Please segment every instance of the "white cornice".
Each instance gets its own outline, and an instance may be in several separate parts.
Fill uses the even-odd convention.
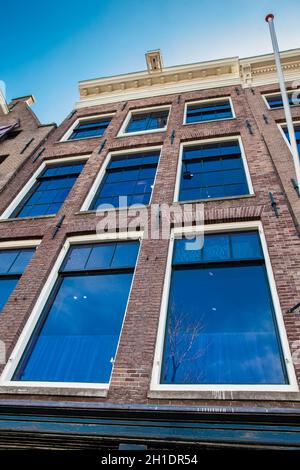
[[[217,60],[162,68],[154,73],[149,73],[149,70],[115,76],[86,80],[79,82],[80,99],[76,104],[76,108],[81,108],[115,102],[170,94],[203,89],[214,88],[240,84],[244,87],[255,86],[274,83],[277,81],[276,71],[273,54],[240,59],[236,57]],[[287,81],[300,79],[300,49],[281,52],[281,57],[285,76]]]

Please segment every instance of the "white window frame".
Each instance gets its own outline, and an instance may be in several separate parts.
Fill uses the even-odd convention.
[[[254,192],[247,160],[241,136],[237,135],[235,136],[206,139],[184,142],[180,143],[179,159],[178,159],[176,180],[173,201],[176,203],[187,203],[190,201],[179,201],[180,186],[183,161],[182,162],[183,152],[184,148],[197,146],[198,145],[230,141],[234,140],[238,141],[241,151],[241,155],[247,183],[248,185],[249,193],[240,195],[219,197],[217,198],[211,198],[192,200],[189,202],[195,202],[197,201],[206,202],[218,200],[235,199],[246,198],[244,197],[254,196]]]
[[[88,121],[96,119],[102,119],[110,117],[113,117],[115,113],[110,113],[106,114],[100,114],[89,116],[78,117],[68,129],[60,140],[59,142],[63,142],[67,141],[70,142],[79,141],[87,139],[93,139],[97,138],[100,139],[104,136],[94,136],[79,138],[68,140],[76,126],[80,123],[86,121]]]
[[[108,153],[87,196],[79,212],[93,211],[100,212],[95,209],[89,209],[94,199],[106,173],[107,168],[112,158],[115,156],[134,154],[153,151],[160,151],[159,160],[157,166],[150,199],[148,205],[150,205],[152,200],[153,191],[156,181],[160,159],[162,146],[154,146],[150,147],[146,147],[130,149],[126,150],[114,151]],[[105,209],[104,212],[111,210],[117,210],[112,208],[110,209]],[[129,205],[123,208],[128,210]],[[136,204],[135,207],[139,207]],[[116,209],[118,210],[121,208]]]
[[[221,97],[192,101],[185,102],[184,114],[183,125],[194,125],[204,123],[220,121],[226,121],[234,119],[236,119],[236,116],[231,96],[223,96],[225,97]],[[212,102],[224,101],[228,100],[230,104],[232,115],[232,117],[228,118],[224,118],[207,120],[203,120],[195,122],[188,123],[186,122],[187,116],[187,111],[189,106],[198,105],[199,103],[199,105]]]
[[[28,320],[0,377],[0,393],[48,394],[49,395],[75,395],[86,396],[93,395],[103,397],[107,396],[108,391],[113,373],[114,363],[113,365],[109,383],[56,382],[20,381],[13,381],[12,378],[22,358],[22,356],[42,314],[51,293],[59,276],[59,270],[63,262],[70,247],[74,245],[83,244],[104,243],[108,241],[133,240],[141,241],[144,232],[136,231],[131,232],[127,232],[96,234],[69,237],[65,242],[50,273],[44,285]],[[141,247],[141,242],[136,261],[121,328],[115,356],[116,358],[119,346],[127,311],[133,285]]]
[[[264,258],[275,314],[278,330],[280,343],[284,358],[289,384],[281,385],[265,385],[259,384],[255,385],[235,384],[160,384],[160,378],[164,347],[165,334],[168,310],[169,295],[171,282],[172,266],[172,259],[174,243],[174,239],[182,234],[196,235],[203,232],[203,227],[178,227],[173,229],[171,233],[162,299],[160,316],[157,337],[152,375],[150,387],[150,391],[172,392],[177,391],[194,392],[192,391],[205,392],[247,391],[252,392],[258,391],[261,392],[290,392],[299,390],[293,364],[281,309],[278,296],[274,277],[261,221],[249,221],[247,222],[231,223],[213,224],[205,226],[205,233],[215,233],[243,231],[253,230],[258,232],[260,237]]]
[[[5,210],[0,217],[0,220],[4,220],[9,219],[11,215],[16,209],[34,185],[39,175],[48,167],[59,164],[76,162],[77,161],[87,161],[90,156],[84,155],[80,156],[61,158],[57,158],[49,160],[44,160],[22,189],[10,204]],[[31,218],[51,217],[51,214],[44,216],[33,216],[18,218],[18,220],[26,219]]]
[[[290,143],[285,134],[283,130],[283,127],[287,127],[287,123],[285,122],[280,122],[282,123],[277,123],[277,127],[278,127],[281,134],[291,153],[292,153],[291,147]],[[293,125],[297,125],[300,124],[300,120],[293,120]]]
[[[171,108],[171,105],[165,105],[161,106],[154,106],[150,107],[133,109],[129,110],[117,136],[118,137],[130,136],[137,135],[147,134],[160,132],[164,132],[166,131],[168,126]],[[167,121],[165,127],[157,129],[144,130],[140,131],[130,132],[125,132],[128,125],[130,121],[132,116],[136,114],[143,114],[144,112],[151,111],[149,112],[164,111],[162,110],[167,110],[169,111]]]
[[[272,108],[270,107],[268,102],[267,99],[268,96],[281,96],[281,92],[269,92],[271,93],[262,94],[263,99],[267,108],[268,109],[273,111],[274,110],[279,109],[283,109],[283,106],[278,107],[274,108]],[[298,90],[294,89],[292,90],[287,90],[287,94],[293,93],[293,92]],[[300,104],[299,102],[298,104],[294,104],[290,105],[292,107],[299,106]]]

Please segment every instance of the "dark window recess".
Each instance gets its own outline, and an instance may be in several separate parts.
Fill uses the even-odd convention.
[[[0,250],[0,313],[3,308],[19,280],[28,263],[29,263],[35,251],[35,248],[30,248],[26,249],[18,249]]]
[[[79,245],[71,248],[60,271],[58,280],[31,338],[12,380],[54,382],[103,383],[109,383],[113,363],[119,339],[139,247],[138,241],[116,242],[91,245]]]
[[[275,95],[265,96],[269,106],[271,109],[275,108],[279,108],[283,107],[283,103],[282,99],[281,94],[277,94]],[[296,94],[295,91],[292,91],[287,93],[288,95],[289,103],[291,106],[298,105],[300,104],[300,97],[298,92],[298,95],[296,91]],[[293,96],[293,95],[295,92],[295,96]]]
[[[68,140],[81,139],[91,137],[100,137],[103,135],[111,120],[111,118],[104,118],[102,119],[97,119],[89,121],[85,120],[81,122],[79,122],[77,126],[73,129],[72,133],[68,139]]]
[[[296,141],[297,141],[298,153],[300,157],[300,124],[295,124],[294,126]],[[284,126],[283,129],[285,135],[289,142],[290,142],[290,140],[288,130],[286,126]]]
[[[179,200],[183,201],[225,197],[249,194],[249,190],[248,186],[240,148],[237,140],[224,142],[200,145],[193,147],[185,147],[183,151],[182,162],[182,167],[180,187]]]
[[[287,384],[288,382],[266,270],[258,232],[240,232],[205,235],[202,249],[200,240],[175,240],[164,347],[161,375],[161,384],[242,384],[246,385],[263,384]]]
[[[9,154],[3,154],[5,155],[0,155],[0,164],[1,164],[5,161],[8,156],[9,158]]]
[[[230,101],[228,100],[219,101],[195,104],[187,105],[186,123],[191,123],[205,121],[221,119],[228,119],[233,117]]]
[[[108,166],[105,175],[97,193],[90,207],[91,210],[96,209],[103,204],[109,204],[115,207],[127,206],[135,204],[148,204],[150,200],[159,157],[159,152],[154,152],[150,153],[143,153],[124,155],[117,157],[113,157]],[[125,201],[119,200],[120,197],[127,198]]]
[[[16,218],[56,214],[65,200],[68,194],[84,166],[85,162],[72,163],[74,164],[49,166],[37,177],[36,182],[20,204],[16,209],[11,216],[11,218],[18,217]]]
[[[20,130],[13,130],[9,132],[8,132],[6,136],[6,139],[11,140],[16,138],[22,131]]]
[[[166,127],[168,118],[169,110],[162,111],[156,111],[141,113],[133,113],[131,117],[130,121],[126,128],[125,132],[127,133],[134,132],[159,129]]]

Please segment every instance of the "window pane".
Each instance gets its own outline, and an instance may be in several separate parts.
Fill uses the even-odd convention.
[[[287,381],[276,329],[272,304],[264,265],[244,265],[242,266],[207,267],[192,269],[181,269],[173,272],[171,284],[161,380],[165,384],[285,384]]]
[[[85,266],[90,253],[92,249],[92,245],[86,246],[87,245],[84,245],[80,246],[75,246],[70,248],[66,259],[62,269],[65,271],[72,271],[83,270]]]
[[[12,380],[96,383],[105,383],[109,382],[112,366],[112,360],[115,356],[132,278],[132,273],[108,274],[102,275],[74,276],[63,278],[61,285],[40,332],[36,333],[31,350],[25,355],[19,368]]]
[[[28,249],[20,250],[18,255],[16,259],[11,267],[9,271],[10,274],[22,274],[26,268],[32,257],[35,251],[34,247],[33,249]]]
[[[19,279],[1,279],[0,282],[0,310],[1,312],[3,308],[11,294],[17,284]]]
[[[258,233],[255,231],[251,232],[247,232],[235,233],[231,235],[232,245],[232,255],[234,259],[248,259],[263,258],[262,250]]]
[[[112,259],[116,246],[114,242],[109,244],[103,244],[96,246],[94,246],[86,264],[84,269],[102,269],[109,268],[111,264]]]
[[[216,262],[230,259],[230,254],[229,239],[228,235],[224,234],[219,234],[215,235],[204,235],[204,243],[202,251],[203,251],[203,261],[207,262],[212,261]]]
[[[19,251],[17,250],[3,250],[5,251],[0,251],[0,274],[4,274],[8,273],[9,270],[18,255]]]
[[[62,165],[53,166],[45,170],[45,171],[38,179],[31,191],[30,197],[26,196],[14,213],[10,217],[19,217],[41,216],[45,215],[56,214],[67,197],[70,190],[73,186],[78,176],[78,174],[84,166],[83,162],[77,163],[79,164],[60,166]]]
[[[115,251],[111,266],[113,268],[134,267],[135,265],[138,252],[139,248],[139,243],[135,241],[129,242],[118,243]]]

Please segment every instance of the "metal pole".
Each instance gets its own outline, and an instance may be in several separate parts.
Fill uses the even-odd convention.
[[[275,60],[277,71],[279,81],[283,104],[285,115],[289,136],[290,141],[291,151],[293,158],[294,164],[299,198],[300,196],[300,163],[298,149],[292,118],[290,106],[286,89],[284,76],[281,64],[280,57],[279,48],[274,25],[274,14],[268,14],[265,19],[269,26],[270,33],[274,52]]]

